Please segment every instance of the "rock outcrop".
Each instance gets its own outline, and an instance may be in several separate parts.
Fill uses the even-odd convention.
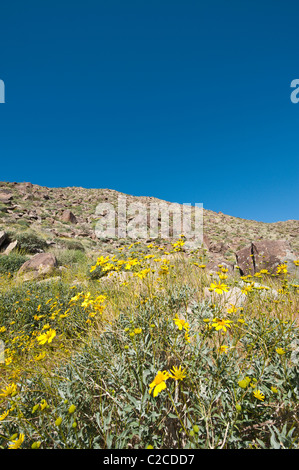
[[[294,262],[297,258],[296,254],[292,250],[290,244],[285,240],[260,240],[262,241],[253,242],[248,246],[236,252],[236,260],[240,270],[240,274],[243,275],[254,274],[262,269],[267,269],[271,273],[275,273],[279,264],[286,264],[289,272],[294,272],[296,268]]]
[[[69,210],[65,210],[62,215],[61,220],[65,222],[69,222],[73,224],[77,224],[77,220],[74,214]]]

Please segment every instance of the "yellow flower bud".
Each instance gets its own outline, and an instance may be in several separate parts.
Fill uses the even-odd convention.
[[[38,449],[40,447],[41,443],[40,441],[37,441],[33,443],[31,447],[33,449]]]
[[[69,408],[68,412],[71,414],[74,413],[75,409],[76,411],[76,406],[72,404]]]

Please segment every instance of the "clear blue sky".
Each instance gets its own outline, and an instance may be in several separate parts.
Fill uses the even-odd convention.
[[[8,0],[0,5],[0,79],[4,80],[6,89],[6,104],[0,104],[0,181],[26,181],[50,187],[76,186],[114,189],[128,194],[152,196],[178,203],[203,203],[204,208],[244,218],[270,222],[298,218],[299,156],[299,105],[291,102],[291,80],[299,78],[299,1],[247,0],[146,0],[23,1]]]

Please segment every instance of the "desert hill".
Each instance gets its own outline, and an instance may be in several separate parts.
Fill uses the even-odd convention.
[[[14,241],[28,233],[35,234],[49,247],[65,247],[90,251],[96,251],[109,245],[109,250],[119,247],[119,240],[115,239],[99,240],[95,234],[95,228],[98,217],[96,213],[96,208],[99,203],[108,202],[116,206],[119,195],[126,196],[127,203],[136,202],[142,202],[148,206],[152,202],[162,202],[152,197],[125,195],[117,191],[109,189],[98,189],[78,187],[50,188],[28,183],[0,182],[0,230],[7,232],[9,236],[1,248],[2,253],[10,246],[9,251],[18,245],[11,245]],[[204,242],[209,254],[210,259],[221,260],[234,264],[236,260],[235,253],[252,242],[262,240],[287,240],[295,254],[299,252],[299,220],[290,220],[282,222],[266,223],[243,219],[205,209],[203,211]]]

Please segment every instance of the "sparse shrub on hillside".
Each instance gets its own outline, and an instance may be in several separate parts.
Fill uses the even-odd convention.
[[[39,237],[39,236],[32,232],[23,232],[25,233],[21,233],[14,235],[14,239],[18,240],[18,243],[19,249],[26,253],[33,254],[38,253],[43,251],[47,248],[47,244],[45,240]]]
[[[28,339],[31,334],[38,329],[42,330],[44,326],[50,323],[57,333],[64,333],[71,337],[71,332],[79,333],[87,318],[80,309],[73,308],[71,322],[66,316],[61,318],[60,315],[65,315],[65,311],[69,309],[69,301],[75,295],[74,291],[70,289],[68,284],[58,280],[58,282],[48,282],[38,284],[34,282],[29,282],[18,285],[7,291],[0,294],[0,326],[5,325],[9,326],[9,335],[13,334],[17,337],[14,348],[16,349],[20,346],[19,351],[14,351],[14,354],[21,354],[21,350],[25,351],[25,333]]]
[[[85,264],[86,260],[86,255],[84,251],[76,249],[62,248],[64,249],[57,249],[51,250],[54,254],[57,260],[58,266],[69,266]]]
[[[22,230],[28,230],[26,229],[30,228],[30,222],[23,219],[19,220],[17,222],[18,229],[19,228]]]
[[[8,255],[4,255],[0,256],[0,272],[1,274],[10,273],[14,273],[19,270],[19,269],[25,262],[28,258],[27,256],[16,253],[11,253]]]
[[[76,240],[62,239],[58,239],[57,242],[65,248],[69,249],[70,250],[74,250],[85,251],[85,249],[83,245],[80,241]]]

